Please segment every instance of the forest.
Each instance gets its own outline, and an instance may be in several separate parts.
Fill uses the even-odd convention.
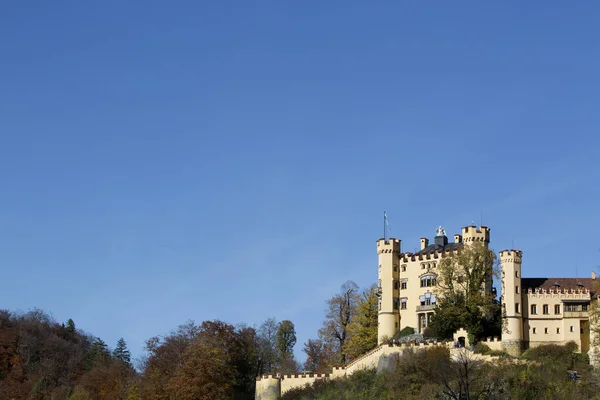
[[[126,340],[121,339],[111,347],[101,339],[78,328],[72,319],[62,322],[55,321],[45,310],[36,309],[20,313],[0,309],[0,399],[56,400],[63,399],[81,400],[194,399],[254,399],[256,377],[264,373],[293,373],[305,370],[324,372],[334,364],[340,364],[376,345],[377,303],[374,286],[362,291],[352,282],[348,282],[327,303],[327,310],[323,326],[315,337],[302,345],[308,359],[304,365],[296,360],[293,350],[297,340],[294,323],[290,320],[276,321],[273,317],[254,327],[243,324],[233,325],[223,321],[184,322],[167,335],[151,337],[146,341],[144,354],[134,360],[128,350]]]

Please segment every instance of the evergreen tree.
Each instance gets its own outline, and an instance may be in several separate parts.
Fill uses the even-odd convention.
[[[73,333],[75,333],[76,329],[74,321],[71,319],[70,318],[67,322],[66,328],[68,332]]]
[[[106,364],[110,359],[110,354],[107,345],[101,338],[97,337],[94,341],[88,354],[86,358],[86,370],[89,371],[94,368],[98,366]]]
[[[285,320],[280,323],[276,336],[276,346],[278,354],[278,371],[282,373],[295,373],[297,369],[297,364],[294,358],[293,352],[293,348],[297,341],[294,324],[289,320]]]
[[[127,348],[126,341],[122,338],[120,338],[117,343],[116,347],[113,352],[113,357],[127,364],[131,364],[131,356],[130,352]]]
[[[279,324],[279,328],[277,332],[277,340],[276,345],[279,352],[280,357],[287,355],[292,354],[294,345],[296,344],[296,336],[294,324],[288,320],[284,320]]]

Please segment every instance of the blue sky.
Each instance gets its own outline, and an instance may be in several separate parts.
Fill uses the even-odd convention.
[[[36,306],[48,311],[60,322],[73,317],[78,327],[103,338],[112,346],[123,336],[136,356],[150,336],[165,334],[190,318],[197,322],[217,318],[232,323],[259,324],[269,317],[294,321],[298,336],[296,352],[301,359],[302,344],[315,335],[324,318],[325,303],[347,279],[365,287],[377,280],[375,241],[382,236],[382,212],[387,210],[394,237],[401,237],[405,252],[417,248],[421,236],[433,237],[440,223],[451,235],[472,221],[489,226],[495,251],[514,246],[524,251],[523,276],[588,276],[600,263],[599,173],[600,81],[600,4],[594,1],[410,2],[321,2],[259,1],[255,2],[57,1],[32,3],[4,2],[0,5],[0,261],[4,284],[0,296],[0,307],[25,311]]]

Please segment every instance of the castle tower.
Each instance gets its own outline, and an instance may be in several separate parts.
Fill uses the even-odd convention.
[[[460,239],[460,235],[455,235],[455,241],[461,240],[465,244],[469,245],[476,242],[483,243],[486,248],[487,248],[490,242],[490,229],[485,226],[481,226],[478,230],[476,226],[472,225],[473,226],[467,226],[462,228],[462,239]]]
[[[400,243],[399,239],[390,238],[389,240],[381,239],[377,240],[378,266],[378,278],[379,300],[378,323],[378,344],[382,343],[385,337],[392,338],[399,328],[400,319],[399,308],[399,265]]]
[[[518,250],[504,250],[500,252],[500,260],[502,272],[502,305],[506,327],[506,331],[502,331],[502,347],[509,355],[518,356],[521,354],[523,338],[523,310],[521,276],[522,252]]]
[[[255,392],[255,400],[275,400],[280,399],[281,395],[281,379],[279,375],[266,375],[257,377]]]

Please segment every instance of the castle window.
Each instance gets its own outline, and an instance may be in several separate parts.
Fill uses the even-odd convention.
[[[582,311],[588,311],[588,306],[587,304],[583,304],[582,307]]]
[[[407,299],[401,299],[401,309],[405,310],[406,308],[407,310]]]
[[[423,287],[431,287],[435,286],[436,282],[436,280],[434,276],[425,276],[421,278],[421,282],[420,286]]]
[[[395,298],[393,300],[393,308],[394,310],[398,310],[399,304],[398,305],[398,300],[399,299]]]
[[[404,272],[406,272],[406,265],[402,265],[401,267],[401,271]]]
[[[548,315],[549,313],[549,306],[546,304],[544,304],[543,307],[543,313],[544,315]]]
[[[515,289],[515,293],[518,294],[519,292],[519,286],[516,286]]]
[[[382,303],[381,298],[378,302],[378,309],[381,310],[382,308]]]
[[[536,328],[535,327],[532,329],[534,335],[535,333],[536,335]]]
[[[397,265],[394,265],[393,267],[393,271],[396,272],[397,272]]]
[[[555,305],[554,309],[554,313],[556,314],[560,314],[560,305]]]
[[[570,326],[570,332],[574,332],[574,326]]]
[[[560,334],[560,328],[556,328],[556,333],[559,334]]]
[[[545,334],[548,334],[548,328],[545,328]]]
[[[420,296],[420,305],[422,306],[431,305],[435,305],[436,303],[436,295],[429,292],[428,292],[424,295]]]
[[[407,280],[402,280],[401,283],[401,289],[403,290],[407,289]]]
[[[421,264],[421,268],[424,269],[425,269],[425,264]]]
[[[519,303],[515,303],[515,313],[520,313],[519,308]]]
[[[533,314],[533,315],[537,314],[537,308],[536,304],[532,304],[531,307],[531,314]]]
[[[517,277],[519,277],[519,273],[517,269],[515,272],[515,277],[519,278]]]
[[[393,288],[396,290],[399,289],[399,282],[396,280],[394,280]]]

